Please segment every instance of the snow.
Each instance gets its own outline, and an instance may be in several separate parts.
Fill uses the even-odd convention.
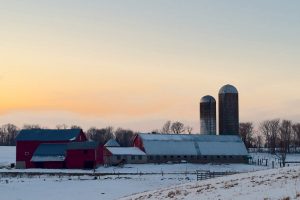
[[[173,199],[182,199],[189,200],[200,199],[213,200],[217,199],[228,200],[243,199],[243,200],[266,199],[300,199],[300,166],[291,167],[274,169],[242,174],[233,175],[214,179],[189,183],[156,190],[139,194],[137,194],[123,198],[122,200],[144,200]]]
[[[102,166],[96,169],[96,172],[103,174],[94,181],[93,170],[46,169],[11,169],[1,168],[1,165],[8,165],[15,162],[15,147],[0,147],[0,195],[7,200],[25,200],[29,199],[33,200],[67,199],[78,200],[87,199],[101,199],[110,200],[123,198],[127,199],[136,198],[137,196],[154,195],[152,199],[158,199],[170,194],[172,196],[175,188],[179,188],[181,195],[178,199],[252,199],[260,199],[269,198],[278,199],[287,195],[292,198],[300,191],[299,182],[299,178],[292,178],[298,176],[293,170],[300,171],[300,167],[296,166],[288,168],[275,169],[267,170],[272,167],[242,164],[224,164],[220,165],[212,164],[193,164],[189,163],[171,164],[129,164],[122,167],[106,167]],[[247,173],[196,182],[195,170],[207,170],[221,172],[221,171],[242,172]],[[7,172],[20,172],[67,173],[67,175],[63,176],[38,175],[34,176],[29,175],[20,177],[1,177]],[[275,167],[279,166],[276,160],[276,156],[262,153],[254,153],[252,154],[254,160],[266,158],[270,161],[276,161]],[[292,161],[300,161],[300,154],[290,154],[286,159]],[[156,196],[158,191],[163,193],[160,198]],[[82,173],[87,174],[83,176],[75,173]],[[202,192],[193,193],[198,190],[204,191]],[[210,186],[210,189],[202,189]],[[133,196],[132,194],[143,193]],[[123,173],[123,175],[116,175],[119,173]],[[187,190],[189,194],[185,195]]]
[[[36,162],[51,161],[64,161],[66,159],[65,156],[34,156],[31,158],[31,162]]]
[[[0,146],[0,169],[3,166],[9,165],[11,163],[15,163],[16,151],[16,147],[14,146]]]
[[[117,155],[146,155],[145,153],[138,148],[136,147],[107,147],[107,151],[108,149],[112,154]]]

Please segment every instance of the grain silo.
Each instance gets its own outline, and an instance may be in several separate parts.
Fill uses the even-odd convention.
[[[238,92],[236,88],[234,86],[230,85],[225,85],[220,89],[219,94],[219,135],[238,135],[239,133],[239,109],[238,96]]]
[[[214,98],[214,97],[208,95],[203,97],[202,97],[200,101],[200,134],[211,135],[216,135],[216,102]]]

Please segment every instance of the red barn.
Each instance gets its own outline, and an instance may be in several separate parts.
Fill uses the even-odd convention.
[[[66,144],[72,142],[83,142],[88,140],[85,135],[81,129],[66,129],[60,130],[38,129],[33,129],[31,130],[21,130],[16,138],[16,168],[32,168],[37,167],[31,160],[33,155],[39,146],[39,145],[43,143],[47,143]],[[42,152],[44,151],[42,148]]]
[[[50,168],[55,169],[59,168],[80,169],[91,169],[95,168],[100,164],[103,157],[101,148],[98,142],[87,141],[83,142],[59,143],[43,143],[39,145],[37,149],[34,153],[30,161],[32,162],[34,167],[39,168]]]

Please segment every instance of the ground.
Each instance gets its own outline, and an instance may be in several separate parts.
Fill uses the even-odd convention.
[[[160,197],[154,196],[160,193],[158,189],[173,187],[179,187],[181,196],[173,189],[164,189],[162,195],[166,196],[184,198],[194,199],[192,188],[201,184],[197,190],[202,190],[204,199],[208,197],[212,199],[231,199],[232,195],[237,194],[236,199],[240,199],[240,194],[251,197],[251,193],[256,192],[255,187],[251,187],[257,182],[263,181],[262,185],[269,184],[271,188],[265,187],[266,191],[272,191],[273,187],[284,196],[285,189],[279,190],[277,185],[271,185],[267,179],[273,180],[277,180],[278,184],[286,185],[278,181],[287,181],[289,188],[287,191],[295,196],[298,191],[295,184],[298,183],[298,178],[291,178],[295,175],[292,168],[283,168],[291,170],[290,174],[286,174],[279,177],[283,171],[267,171],[272,166],[261,166],[241,164],[218,165],[206,164],[204,165],[183,163],[181,164],[164,164],[126,165],[123,167],[99,167],[96,171],[100,173],[131,173],[128,175],[117,176],[119,175],[98,176],[96,180],[94,176],[48,176],[44,175],[40,176],[4,177],[0,177],[0,194],[7,200],[37,200],[41,198],[45,200],[56,199],[64,199],[79,200],[88,198],[92,200],[95,199],[118,199],[126,196],[130,199],[142,196],[144,199],[144,194],[139,194],[130,198],[129,195],[154,190],[147,193],[147,198],[153,196],[152,200]],[[34,169],[21,170],[5,168],[11,163],[15,162],[15,147],[0,147],[0,173],[11,172],[45,172],[56,173],[60,172],[71,173],[80,173],[93,174],[92,170],[56,170]],[[266,175],[252,175],[247,173],[204,181],[196,182],[195,170],[225,171],[246,172],[261,171],[253,173],[266,173]],[[267,158],[270,162],[277,159],[269,154],[252,154],[255,160],[263,158]],[[300,155],[288,155],[288,160],[300,160]],[[273,198],[271,196],[263,195],[253,199]],[[211,188],[207,190],[202,189],[202,187],[208,187],[207,183],[218,189]],[[154,175],[140,175],[140,173],[158,173]],[[240,184],[240,188],[236,187],[236,183]],[[253,181],[251,183],[251,176],[254,176]],[[263,178],[257,178],[257,176],[263,176]],[[186,195],[185,189],[190,195]],[[197,198],[200,192],[196,192]],[[188,184],[181,186],[174,185]],[[246,191],[241,193],[238,190]],[[274,166],[278,168],[278,163]],[[297,166],[295,170],[300,170]],[[293,183],[286,178],[294,181]],[[227,179],[230,179],[227,185]],[[234,187],[230,187],[233,183]],[[257,191],[261,191],[259,187]],[[293,192],[290,188],[294,188]],[[248,175],[250,177],[243,177]],[[216,181],[219,181],[218,185]],[[238,179],[238,181],[233,180]]]
[[[202,181],[185,184],[138,194],[122,198],[122,200],[148,200],[171,199],[178,199],[193,200],[197,199],[216,200],[216,199],[229,200],[241,199],[246,200],[253,200],[257,199],[266,200],[277,199],[281,200],[300,199],[300,166],[294,166],[292,167],[280,168],[240,174],[223,177]]]

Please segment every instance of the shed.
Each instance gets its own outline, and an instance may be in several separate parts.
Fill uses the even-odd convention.
[[[127,164],[139,164],[146,163],[147,161],[147,157],[145,153],[138,148],[136,147],[105,147],[104,154],[104,163],[108,165],[112,165]]]

